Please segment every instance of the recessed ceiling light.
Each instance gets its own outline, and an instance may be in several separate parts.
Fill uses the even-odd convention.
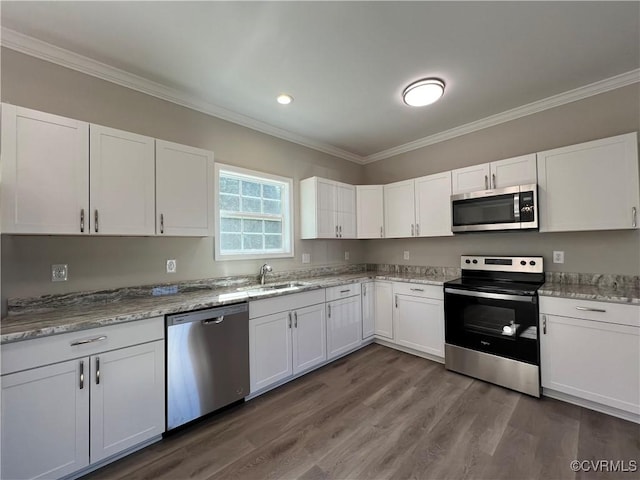
[[[437,78],[427,78],[415,82],[411,84],[404,90],[402,94],[404,102],[408,105],[417,107],[432,104],[441,98],[444,93],[445,85],[443,81]]]
[[[293,97],[287,94],[279,94],[277,98],[277,102],[283,105],[285,105],[289,104],[293,101]]]

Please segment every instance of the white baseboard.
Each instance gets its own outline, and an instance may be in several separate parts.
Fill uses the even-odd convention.
[[[445,363],[444,357],[440,357],[436,356],[423,352],[418,351],[404,346],[398,345],[390,341],[383,339],[379,337],[375,337],[374,343],[381,345],[410,354],[443,364]]]
[[[640,415],[629,412],[595,402],[577,397],[550,389],[543,387],[542,392],[543,396],[559,400],[586,408],[636,423],[640,425]]]

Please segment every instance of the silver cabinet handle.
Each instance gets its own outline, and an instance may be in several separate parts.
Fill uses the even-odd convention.
[[[102,336],[96,337],[89,339],[75,341],[70,343],[70,346],[75,346],[87,344],[106,340],[108,336],[104,335]]]
[[[84,387],[84,361],[80,361],[80,366],[79,385],[79,389],[83,389]]]
[[[85,210],[83,209],[81,209],[80,216],[80,232],[83,233],[84,233],[85,223]]]
[[[575,306],[576,310],[585,311],[602,313],[606,313],[606,310],[604,309],[591,308],[589,307]]]
[[[339,237],[338,229],[338,225],[336,225],[335,228],[335,232],[336,238]]]
[[[497,188],[496,185],[496,175],[494,174],[492,174],[492,179],[493,187],[491,187],[495,189]]]
[[[330,304],[326,307],[328,307],[328,317],[331,318],[331,306]]]
[[[398,295],[395,295],[395,308],[398,308]]]
[[[362,289],[363,287],[363,296],[366,296],[367,286],[367,284],[363,284]]]
[[[100,383],[100,361],[99,357],[96,357],[96,385],[99,385]]]
[[[344,236],[342,234],[342,225],[340,225],[339,228],[339,235],[340,237]]]
[[[488,188],[488,176],[486,175],[484,176],[485,182],[485,190],[488,190],[489,186]]]
[[[545,334],[546,336],[547,330],[547,320],[546,315],[543,315],[543,334]]]
[[[411,236],[414,236],[414,224],[411,224]]]
[[[160,233],[163,234],[164,234],[164,216],[161,212],[160,217]]]
[[[297,328],[298,328],[298,320],[297,311],[295,311],[294,314],[294,327]]]
[[[637,211],[636,207],[633,207],[632,210],[632,227],[636,228],[637,226]]]
[[[420,235],[419,224],[416,224],[416,236],[419,236]]]
[[[352,290],[348,289],[344,289],[346,290],[342,290],[340,291],[341,295],[343,293],[348,293]]]
[[[411,291],[424,292],[424,289],[420,288],[410,288]]]
[[[99,216],[98,209],[96,209],[94,215],[94,224],[95,232],[98,233],[99,231]]]
[[[380,230],[380,237],[382,238],[384,236],[383,233],[383,228],[381,225]]]
[[[292,314],[290,311],[288,314],[288,328],[291,329],[292,327]]]

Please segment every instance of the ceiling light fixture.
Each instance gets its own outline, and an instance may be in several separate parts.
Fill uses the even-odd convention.
[[[277,98],[277,102],[283,105],[287,105],[291,103],[293,101],[293,97],[287,94],[279,94]]]
[[[426,78],[415,82],[406,87],[402,94],[403,100],[407,105],[416,107],[428,105],[434,103],[442,97],[444,93],[445,84],[441,79],[435,78]]]

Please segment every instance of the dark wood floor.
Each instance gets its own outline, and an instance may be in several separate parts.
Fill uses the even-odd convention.
[[[636,460],[640,463],[640,429],[638,425],[552,399],[536,399],[447,371],[439,364],[377,345],[371,345],[355,353],[220,415],[207,420],[89,475],[84,479],[267,479],[271,478],[332,479],[508,479],[639,478],[638,473],[572,473],[570,460]]]

